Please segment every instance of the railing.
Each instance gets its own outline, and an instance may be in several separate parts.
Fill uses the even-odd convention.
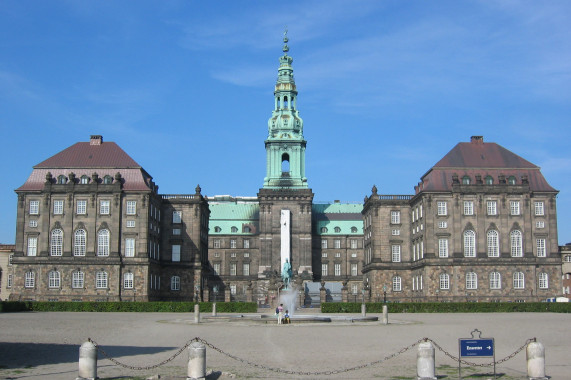
[[[161,199],[193,199],[197,196],[189,194],[164,194],[160,196],[163,198]]]
[[[409,200],[413,198],[413,195],[379,195],[379,199],[384,200]]]

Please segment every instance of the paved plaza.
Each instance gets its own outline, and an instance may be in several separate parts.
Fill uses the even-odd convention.
[[[304,323],[285,325],[255,323],[250,321],[193,323],[193,313],[34,313],[0,313],[0,379],[74,379],[77,375],[79,345],[89,337],[95,340],[113,357],[123,363],[135,366],[147,366],[162,362],[193,337],[200,337],[225,352],[263,366],[313,373],[307,376],[286,374],[254,367],[207,348],[207,368],[214,370],[209,379],[245,378],[252,379],[411,379],[416,378],[416,347],[409,350],[385,362],[345,373],[320,375],[315,372],[338,370],[378,361],[425,337],[431,338],[455,357],[458,353],[458,338],[470,337],[470,332],[476,328],[482,331],[482,337],[495,337],[497,360],[511,354],[529,338],[536,337],[546,347],[546,374],[554,379],[571,379],[571,367],[569,353],[571,349],[570,315],[551,313],[441,314],[391,314],[389,325],[373,322]],[[187,352],[157,369],[137,371],[122,368],[100,357],[97,374],[102,378],[144,378],[159,374],[161,378],[186,379]],[[524,379],[526,372],[525,350],[496,368],[502,379]],[[437,377],[445,379],[457,379],[457,363],[436,350]],[[491,367],[478,367],[464,373],[491,374]],[[485,363],[491,359],[473,359],[474,362]]]

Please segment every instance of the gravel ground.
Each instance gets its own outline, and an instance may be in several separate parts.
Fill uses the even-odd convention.
[[[409,350],[385,362],[343,373],[321,374],[315,372],[338,370],[376,362],[425,337],[433,340],[454,356],[458,356],[458,338],[470,338],[470,332],[477,328],[482,331],[482,338],[495,337],[496,361],[517,350],[529,338],[535,337],[546,346],[546,373],[553,379],[571,379],[571,365],[569,359],[571,344],[570,316],[566,314],[541,313],[449,314],[390,314],[388,326],[377,322],[294,323],[290,325],[264,324],[246,321],[193,323],[193,314],[171,313],[32,313],[0,313],[0,379],[74,379],[77,375],[79,346],[90,337],[115,359],[132,366],[147,366],[157,364],[172,355],[190,339],[199,337],[227,353],[268,368],[307,372],[309,375],[292,375],[255,367],[247,363],[235,360],[207,347],[207,366],[212,372],[207,379],[247,378],[252,379],[416,379],[416,346]],[[99,356],[98,373],[99,378],[146,378],[157,374],[162,379],[185,379],[188,356],[185,352],[170,362],[154,370],[133,370],[122,368]],[[501,379],[526,379],[525,350],[496,367]],[[458,379],[457,363],[437,350],[436,355],[437,374],[440,379]],[[492,372],[491,367],[464,368],[463,374],[474,374],[476,378],[487,379]],[[490,358],[472,360],[479,363],[491,362]]]

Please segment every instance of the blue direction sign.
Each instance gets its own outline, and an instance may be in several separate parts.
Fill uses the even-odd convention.
[[[460,343],[460,356],[465,357],[490,357],[494,356],[494,339],[459,339]]]

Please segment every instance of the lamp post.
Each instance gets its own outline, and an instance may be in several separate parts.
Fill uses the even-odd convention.
[[[387,287],[386,285],[383,285],[383,303],[386,303],[386,299]]]

